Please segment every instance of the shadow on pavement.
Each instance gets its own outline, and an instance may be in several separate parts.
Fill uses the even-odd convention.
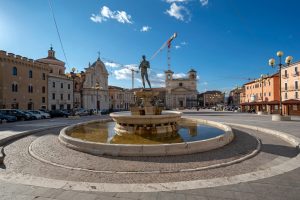
[[[295,147],[279,145],[269,144],[263,144],[261,150],[262,152],[269,153],[275,155],[291,158],[297,156],[297,154],[300,152]]]

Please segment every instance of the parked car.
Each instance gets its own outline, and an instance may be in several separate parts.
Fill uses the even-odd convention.
[[[0,113],[0,120],[1,122],[5,120],[7,122],[13,122],[17,121],[17,117],[8,115],[3,115],[5,114]]]
[[[64,111],[60,110],[53,110],[49,113],[51,117],[51,118],[56,117],[68,117],[70,114]]]
[[[75,115],[84,116],[86,116],[90,114],[90,112],[89,111],[84,109],[79,109],[81,110],[77,110],[75,113]]]
[[[46,109],[40,109],[37,111],[45,112],[43,113],[48,113],[48,115],[50,111]]]
[[[42,115],[36,112],[32,111],[25,111],[28,113],[32,115],[33,117],[32,118],[36,120],[41,119],[42,119]]]
[[[29,120],[31,116],[30,115],[23,112],[17,109],[1,109],[0,112],[5,115],[15,116],[17,119],[18,120],[24,121],[25,120]]]
[[[30,110],[31,113],[37,114],[41,115],[41,119],[43,119],[50,118],[50,114],[48,113],[43,112],[39,110]]]

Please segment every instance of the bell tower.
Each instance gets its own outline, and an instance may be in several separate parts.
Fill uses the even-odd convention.
[[[173,80],[173,76],[174,72],[170,70],[166,70],[168,71],[165,71],[165,77],[166,75],[165,80],[166,87],[168,87],[171,80],[172,81]]]

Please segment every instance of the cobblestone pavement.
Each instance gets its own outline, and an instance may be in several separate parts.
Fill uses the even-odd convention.
[[[10,183],[4,181],[0,181],[0,199],[36,199],[40,200],[51,199],[69,200],[70,199],[75,200],[79,199],[94,200],[98,199],[109,200],[125,199],[129,200],[146,199],[152,200],[163,199],[170,199],[174,200],[179,199],[189,200],[200,199],[206,200],[229,199],[248,199],[252,200],[259,199],[269,200],[267,199],[278,200],[292,199],[299,200],[300,198],[300,167],[294,170],[280,175],[254,181],[232,185],[211,188],[164,192],[142,193],[111,193],[89,192],[84,192],[58,189],[54,189]],[[294,118],[294,121],[288,122],[271,122],[271,116],[259,116],[251,114],[245,114],[225,112],[219,112],[203,111],[199,112],[189,111],[184,111],[185,115],[202,118],[214,121],[252,125],[277,130],[288,133],[300,138],[300,118]],[[268,152],[271,154],[278,154],[282,151],[278,148],[278,152]],[[0,126],[0,135],[3,127]],[[10,127],[13,132],[15,127]],[[31,125],[29,129],[35,125]]]

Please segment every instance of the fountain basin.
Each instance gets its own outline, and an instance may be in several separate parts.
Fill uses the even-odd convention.
[[[111,113],[110,116],[117,123],[115,129],[116,133],[120,135],[127,134],[137,134],[141,135],[146,134],[162,134],[176,132],[177,130],[177,124],[181,117],[182,113],[174,111],[165,111],[160,115],[132,115],[128,112],[121,112]]]
[[[224,131],[224,134],[209,139],[189,142],[185,142],[166,144],[152,144],[148,145],[140,144],[115,144],[103,143],[87,141],[69,136],[67,132],[74,130],[77,127],[88,124],[93,122],[83,123],[66,127],[60,131],[59,140],[61,143],[69,148],[79,151],[95,155],[123,156],[159,156],[180,155],[196,153],[203,152],[215,149],[224,146],[232,141],[234,137],[232,130],[229,126],[219,123],[207,120],[197,119],[183,118],[183,120],[187,120],[215,127]],[[107,122],[112,120],[109,119],[96,121],[99,123]]]

